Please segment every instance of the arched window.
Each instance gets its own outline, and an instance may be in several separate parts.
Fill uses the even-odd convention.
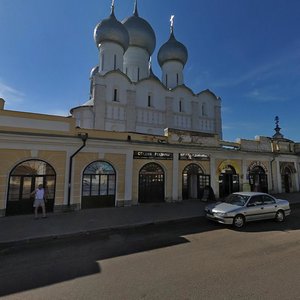
[[[179,103],[179,112],[184,112],[184,99],[182,98],[180,98]]]
[[[116,70],[117,66],[117,57],[118,56],[114,55],[114,70]]]
[[[37,188],[39,184],[43,185],[45,189],[47,201],[46,206],[47,211],[53,211],[55,194],[56,174],[52,166],[45,162],[41,160],[34,159],[25,161],[17,165],[11,172],[9,178],[9,183],[7,203],[6,215],[11,215],[32,213],[33,201],[33,196],[30,194]]]
[[[102,207],[107,206],[115,206],[116,182],[116,173],[112,165],[104,161],[96,161],[87,166],[83,173],[82,190],[82,208]]]
[[[207,116],[207,107],[206,103],[203,103],[202,106],[202,116]]]
[[[152,96],[150,92],[148,95],[148,101],[147,106],[150,107],[152,106]]]
[[[119,101],[118,89],[116,88],[114,88],[113,93],[113,101],[115,102]]]

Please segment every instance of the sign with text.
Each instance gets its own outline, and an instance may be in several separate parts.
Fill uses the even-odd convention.
[[[210,159],[209,155],[205,154],[197,153],[179,153],[179,160],[197,160],[206,161],[210,160]]]
[[[133,158],[136,159],[149,159],[166,160],[173,160],[173,153],[165,152],[159,152],[141,151],[134,151],[133,154]]]

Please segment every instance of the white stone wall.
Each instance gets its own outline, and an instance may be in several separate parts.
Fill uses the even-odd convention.
[[[123,59],[124,49],[119,45],[115,43],[107,42],[106,42],[102,44],[99,50],[99,73],[103,75],[104,74],[112,70],[116,70],[118,69],[122,71],[123,69]]]
[[[162,81],[165,86],[172,89],[184,83],[183,72],[183,66],[181,62],[175,61],[170,61],[163,64],[162,69]]]
[[[98,74],[93,77],[93,88],[94,106],[93,113],[88,113],[84,107],[75,109],[73,114],[81,128],[91,128],[118,131],[136,131],[142,133],[150,133],[164,135],[164,128],[172,128],[217,134],[222,136],[221,124],[220,101],[214,94],[209,91],[205,91],[195,95],[191,90],[183,85],[170,90],[165,87],[161,82],[156,79],[148,77],[136,83],[132,82],[129,77],[119,71],[111,71],[102,76]]]
[[[123,72],[132,80],[130,81],[136,82],[144,78],[148,77],[149,73],[149,55],[147,51],[141,48],[132,46],[127,49],[127,50],[124,55],[124,59]]]

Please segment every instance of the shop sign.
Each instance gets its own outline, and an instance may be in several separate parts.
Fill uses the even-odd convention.
[[[179,153],[179,160],[193,160],[208,161],[210,159],[209,155],[205,154],[197,153]]]
[[[133,158],[136,159],[149,159],[166,160],[173,160],[173,153],[165,152],[159,152],[141,151],[134,151],[133,154]]]

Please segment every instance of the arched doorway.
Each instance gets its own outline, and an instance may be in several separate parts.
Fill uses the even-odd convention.
[[[184,170],[183,169],[182,180],[182,196],[183,200],[188,199],[202,199],[203,194],[205,186],[210,186],[210,175],[205,175],[201,167],[196,164],[191,164],[187,166],[186,166]]]
[[[110,207],[115,206],[116,186],[116,174],[115,170],[112,165],[107,162],[103,161],[95,161],[87,166],[83,172],[82,187],[82,196],[81,209],[91,208]]]
[[[292,189],[292,170],[287,166],[283,169],[282,178],[282,190],[286,193],[290,193],[290,192]]]
[[[238,192],[239,190],[239,176],[236,172],[235,168],[231,165],[227,165],[221,172],[221,173],[219,177],[219,194],[220,198],[223,198],[230,194],[234,192]]]
[[[249,175],[249,182],[251,190],[251,191],[256,192],[263,192],[267,193],[268,191],[268,184],[267,175],[262,167],[258,166],[256,166],[250,170]]]
[[[39,184],[43,184],[47,201],[46,204],[46,208],[47,212],[52,212],[54,207],[56,174],[52,166],[41,160],[34,159],[25,161],[17,165],[11,172],[9,178],[8,196],[7,199],[6,215],[11,215],[28,214],[33,213],[33,205],[34,197],[30,194],[37,188]]]
[[[141,203],[160,202],[164,202],[164,184],[165,186],[164,177],[164,171],[161,166],[155,163],[149,163],[143,166],[139,173],[139,186],[138,201]]]

